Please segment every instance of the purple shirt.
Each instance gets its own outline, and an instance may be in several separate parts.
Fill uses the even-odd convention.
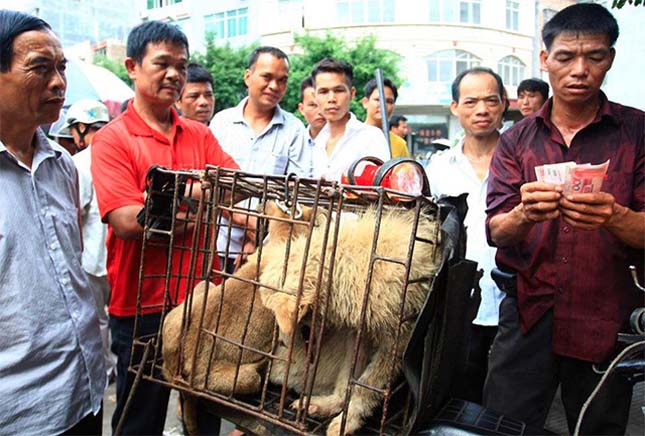
[[[628,264],[643,268],[643,251],[629,247],[605,229],[590,231],[572,229],[561,217],[555,220],[536,224],[521,243],[497,250],[496,263],[518,271],[518,298],[522,330],[526,333],[549,309],[553,308],[553,353],[595,362],[605,360],[614,349],[617,332],[625,330],[631,310],[642,304],[643,296],[634,286],[628,271]],[[521,121],[502,135],[491,163],[487,202],[487,234],[490,220],[496,214],[508,212],[521,202],[520,188],[524,183],[536,181],[535,166],[570,161],[597,164],[610,160],[607,177],[601,191],[611,193],[618,203],[635,211],[643,211],[645,207],[645,142],[644,138],[645,112],[613,103],[601,92],[601,107],[594,121],[576,134],[568,148],[558,129],[550,121],[552,98],[536,114]]]

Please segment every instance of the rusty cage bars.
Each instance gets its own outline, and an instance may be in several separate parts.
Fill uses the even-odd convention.
[[[433,256],[442,256],[439,244],[439,225],[433,239],[419,237],[416,232],[420,220],[439,220],[442,208],[424,196],[410,196],[383,188],[349,186],[312,179],[254,174],[209,166],[205,171],[176,171],[157,169],[168,180],[161,189],[153,183],[148,193],[145,211],[145,228],[142,246],[133,349],[129,370],[137,374],[135,385],[143,378],[213,402],[239,414],[263,421],[273,428],[298,434],[322,433],[333,417],[311,417],[307,411],[315,381],[324,335],[328,333],[324,309],[321,317],[317,305],[320,298],[328,298],[333,285],[333,271],[337,260],[341,263],[343,254],[336,251],[342,216],[360,216],[369,208],[375,209],[374,236],[369,252],[369,264],[360,311],[361,324],[357,326],[350,371],[341,414],[344,429],[349,401],[356,389],[367,389],[379,394],[380,404],[361,432],[380,433],[402,433],[406,424],[410,398],[397,363],[402,355],[401,332],[404,323],[413,323],[418,313],[405,313],[406,292],[411,283],[432,282],[433,273],[410,280],[410,266],[416,245],[425,244],[433,246]],[[398,326],[386,379],[379,386],[363,385],[356,374],[375,262],[391,263],[403,268],[403,287],[396,290],[401,296]],[[278,326],[274,321],[268,349],[253,348],[246,343],[249,333],[249,322],[258,308],[257,293],[263,289],[296,297],[296,319],[303,292],[304,273],[311,257],[310,242],[314,227],[324,227],[323,247],[330,255],[321,254],[308,328],[295,328],[286,344],[281,342]],[[282,278],[295,268],[300,272],[297,289],[284,290],[260,282],[263,241],[272,222],[280,222],[288,227]],[[162,374],[162,336],[164,320],[155,335],[138,335],[137,320],[142,314],[162,312],[162,321],[184,297],[176,370],[167,380]],[[239,270],[230,274],[217,265],[216,258],[235,256],[228,241],[224,250],[217,250],[217,233],[222,231],[229,236],[236,229],[243,232],[256,232],[258,243],[255,258],[255,272],[251,278],[237,276]],[[406,257],[396,258],[377,251],[383,213],[393,209],[404,209],[414,216],[411,235],[400,243],[407,245]],[[226,288],[231,279],[252,287],[251,303],[239,309],[247,311],[240,338],[225,337],[220,331]],[[215,352],[218,341],[237,349],[232,392],[225,394],[210,388],[212,363],[218,358]],[[253,395],[238,394],[237,385],[243,358],[253,354],[259,359],[260,389]],[[210,285],[206,287],[200,307],[194,307],[192,290],[200,281],[217,282],[221,279],[219,303],[213,329],[203,325],[210,293],[215,294]],[[288,388],[295,337],[302,334],[306,344],[306,358],[302,392],[296,392]],[[152,281],[163,281],[163,305],[145,305],[146,284]],[[289,259],[295,233],[305,237],[304,259]],[[202,381],[195,377],[200,345],[208,349],[207,367]],[[269,382],[276,361],[285,367],[282,387]],[[280,217],[267,214],[266,205],[270,200],[279,202],[289,215]],[[197,322],[197,341],[191,353],[185,353],[187,332]],[[310,208],[312,212],[307,221],[297,219],[299,205]],[[276,348],[287,347],[286,356],[276,355]],[[222,218],[234,214],[239,218],[233,223]],[[172,212],[164,216],[158,204],[162,204]],[[197,200],[181,200],[180,191]],[[287,406],[290,402],[305,406],[293,410]]]

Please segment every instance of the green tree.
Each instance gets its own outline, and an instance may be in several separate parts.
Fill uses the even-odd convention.
[[[298,54],[290,55],[290,66],[288,90],[281,104],[284,109],[300,115],[297,111],[297,105],[300,100],[299,93],[299,84],[310,73],[317,62],[326,57],[342,59],[352,64],[354,68],[354,85],[357,91],[350,108],[360,119],[364,119],[365,112],[360,102],[365,84],[372,78],[377,67],[381,68],[384,76],[392,79],[397,86],[402,82],[398,68],[399,56],[395,53],[375,47],[376,38],[372,36],[362,38],[350,45],[344,39],[328,33],[322,38],[310,34],[296,35],[295,42],[300,49]],[[229,45],[217,46],[211,34],[207,38],[206,50],[204,54],[197,53],[193,56],[193,60],[202,64],[213,74],[215,81],[216,112],[236,105],[247,93],[243,80],[243,76],[250,53],[257,45],[234,48]]]
[[[209,70],[214,78],[215,84],[214,88],[215,100],[215,112],[237,105],[242,98],[246,96],[247,92],[243,77],[249,55],[256,45],[236,47],[231,47],[228,43],[222,47],[215,44],[213,34],[208,34],[206,40],[206,50],[204,54],[196,52],[193,56],[193,60],[201,64]]]
[[[113,73],[131,87],[133,86],[132,82],[128,75],[124,64],[115,61],[108,58],[104,55],[95,55],[93,59],[93,64],[107,69]]]
[[[641,5],[645,6],[645,3],[641,0],[613,0],[612,7],[612,8],[616,8],[620,9],[621,8],[627,3],[630,5],[637,6]]]
[[[310,34],[298,35],[294,38],[296,44],[302,49],[302,53],[290,56],[291,63],[289,83],[289,87],[281,106],[290,111],[296,111],[299,100],[299,86],[301,81],[310,74],[316,63],[326,57],[331,57],[344,60],[352,64],[354,73],[354,86],[356,90],[356,98],[351,102],[350,109],[359,119],[363,120],[365,116],[365,111],[360,103],[365,85],[374,75],[377,67],[381,67],[384,77],[390,78],[395,84],[400,85],[402,81],[400,76],[398,64],[399,56],[391,51],[376,48],[376,38],[372,36],[367,36],[357,40],[355,44],[348,44],[345,39],[328,33],[323,37],[318,37]]]

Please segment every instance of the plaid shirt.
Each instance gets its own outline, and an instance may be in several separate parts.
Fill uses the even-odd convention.
[[[498,264],[511,268],[518,272],[518,298],[522,328],[525,333],[549,310],[553,308],[553,351],[557,354],[595,362],[605,360],[614,349],[617,333],[625,328],[632,309],[642,304],[642,294],[636,290],[629,277],[628,264],[643,268],[643,251],[630,248],[604,228],[592,231],[573,230],[561,217],[555,220],[536,224],[523,240],[515,246],[499,248],[496,259]],[[645,210],[645,144],[644,137],[645,117],[642,111],[610,102],[601,94],[602,103],[595,120],[575,135],[570,146],[566,146],[558,129],[550,121],[552,99],[533,116],[525,119],[503,134],[491,164],[487,203],[487,226],[493,216],[507,212],[521,202],[520,188],[522,184],[536,180],[534,168],[539,165],[570,161],[598,164],[611,159],[606,179],[601,190],[612,194],[618,203],[636,211]]]

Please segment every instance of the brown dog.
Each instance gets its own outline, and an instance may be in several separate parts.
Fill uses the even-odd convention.
[[[333,238],[329,236],[325,244],[324,224],[315,227],[311,237],[306,266],[302,266],[307,244],[306,238],[298,237],[292,242],[287,275],[283,277],[282,270],[269,258],[260,276],[261,283],[286,291],[276,292],[263,287],[260,291],[262,302],[274,312],[282,336],[290,339],[294,330],[313,307],[318,307],[314,315],[321,320],[326,311],[326,324],[331,331],[344,331],[348,329],[356,333],[361,325],[367,348],[372,352],[366,369],[357,368],[359,383],[383,389],[388,382],[400,374],[402,352],[409,338],[416,314],[420,312],[430,288],[432,278],[439,267],[440,256],[435,255],[438,234],[436,221],[423,217],[418,224],[416,235],[434,243],[416,242],[411,262],[409,280],[427,278],[408,284],[402,314],[401,309],[405,278],[405,268],[402,264],[376,260],[370,268],[371,247],[375,236],[376,211],[368,210],[356,219],[341,221],[337,242],[335,262],[328,299],[324,292],[328,284]],[[414,221],[412,211],[384,211],[381,220],[381,229],[376,250],[379,255],[405,261],[413,234]],[[333,416],[343,410],[345,389],[351,370],[351,352],[341,350],[335,349],[333,355],[341,362],[333,392],[327,395],[315,395],[310,398],[308,413],[312,415]],[[346,433],[356,433],[379,403],[379,393],[355,385],[347,410]],[[339,435],[342,415],[333,419],[327,430],[328,435]],[[365,284],[371,272],[371,282],[364,321],[360,316],[365,295]],[[316,302],[316,288],[323,258],[324,262],[320,295]],[[299,303],[297,295],[301,279],[303,284]],[[400,319],[408,319],[399,329]],[[400,337],[395,343],[398,330]]]
[[[189,299],[171,310],[164,319],[162,348],[164,377],[170,381],[176,380],[190,383],[191,387],[205,389],[223,394],[251,394],[259,391],[261,380],[259,370],[266,362],[264,355],[248,350],[241,351],[238,346],[204,333],[199,334],[200,330],[215,332],[228,340],[241,343],[246,326],[245,346],[260,350],[266,353],[270,352],[275,320],[273,313],[264,307],[253,284],[243,280],[256,280],[258,256],[256,251],[244,265],[222,284],[216,286],[207,282],[201,282],[193,289],[192,302],[188,311]],[[306,231],[311,212],[306,208],[299,219],[304,223],[298,224],[271,218],[269,224],[269,240],[262,248],[261,269],[268,258],[284,258],[284,248],[286,240]],[[189,434],[197,433],[194,398],[186,395],[184,399],[184,416],[186,429]],[[266,214],[271,217],[288,218],[287,214],[272,201],[266,204]],[[253,308],[249,319],[251,303]]]

